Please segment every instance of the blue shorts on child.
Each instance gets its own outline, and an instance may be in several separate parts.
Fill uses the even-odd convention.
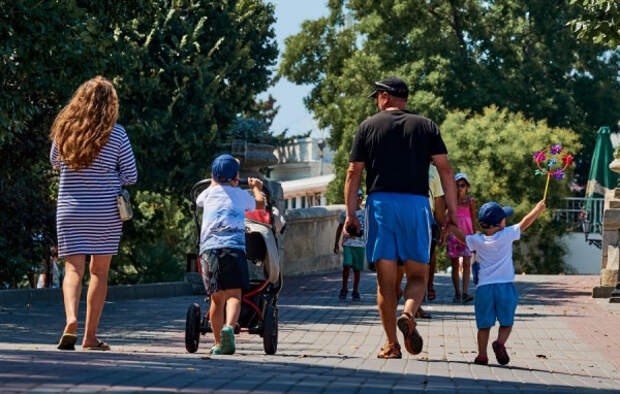
[[[476,323],[479,330],[494,327],[496,320],[500,322],[500,326],[513,326],[515,313],[518,302],[518,295],[514,285],[511,281],[507,283],[496,283],[484,285],[477,287],[474,300]]]

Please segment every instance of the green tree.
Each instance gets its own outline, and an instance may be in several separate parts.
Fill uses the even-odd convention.
[[[30,266],[38,264],[55,238],[55,183],[48,159],[50,143],[48,133],[54,117],[80,83],[98,74],[106,75],[116,84],[120,100],[120,123],[127,128],[139,165],[139,183],[135,188],[136,220],[126,225],[121,254],[113,263],[118,265],[119,280],[150,280],[166,277],[174,268],[149,265],[145,261],[167,261],[175,268],[181,259],[182,240],[186,238],[183,228],[188,220],[176,217],[178,212],[187,215],[183,200],[192,183],[206,174],[210,160],[234,120],[241,114],[254,114],[269,118],[269,103],[258,103],[255,96],[267,88],[277,52],[273,29],[274,5],[262,0],[231,0],[214,2],[203,0],[140,0],[129,2],[70,0],[0,0],[0,155],[0,217],[4,218],[0,235],[0,282],[15,286]]]
[[[576,18],[570,21],[569,24],[577,34],[580,39],[590,40],[594,42],[603,44],[614,50],[620,43],[620,4],[615,0],[571,0],[571,4],[577,4],[582,6],[583,12]]]
[[[546,177],[533,175],[536,168],[532,155],[535,151],[542,150],[554,144],[559,144],[567,148],[571,154],[576,154],[581,148],[578,135],[570,130],[550,127],[545,121],[533,121],[520,114],[515,114],[493,106],[484,109],[482,114],[473,114],[467,111],[450,112],[441,126],[446,144],[450,153],[450,160],[456,172],[466,172],[472,185],[471,193],[480,206],[484,202],[493,201],[514,207],[516,215],[508,221],[515,224],[542,199],[545,185]],[[565,271],[562,261],[564,252],[556,238],[566,230],[552,221],[552,211],[546,211],[523,236],[521,243],[529,246],[527,253],[517,248],[515,263],[518,272],[537,273],[557,273]],[[568,169],[566,178],[561,181],[551,178],[547,202],[549,207],[558,206],[561,198],[569,195],[568,179],[573,175],[574,170],[573,166]]]
[[[566,23],[583,12],[579,6],[560,2],[511,0],[499,2],[454,0],[449,1],[395,0],[368,1],[364,0],[330,0],[330,15],[316,20],[303,22],[300,33],[287,38],[280,73],[294,83],[314,85],[304,103],[318,120],[319,126],[330,130],[330,145],[339,151],[336,156],[337,177],[328,190],[328,199],[333,202],[341,202],[344,171],[353,134],[361,121],[376,112],[374,101],[365,99],[374,81],[389,75],[398,75],[409,84],[411,92],[408,108],[441,123],[449,110],[461,109],[481,113],[485,107],[493,104],[536,120],[547,119],[550,126],[570,128],[580,133],[585,153],[578,158],[578,179],[583,182],[587,176],[589,161],[588,155],[593,148],[593,134],[600,125],[616,123],[620,115],[620,52],[595,43],[579,41]]]

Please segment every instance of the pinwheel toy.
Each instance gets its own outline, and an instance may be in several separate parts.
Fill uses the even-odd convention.
[[[569,154],[559,145],[553,145],[545,149],[535,153],[533,156],[538,168],[534,171],[536,175],[546,175],[547,177],[543,200],[546,200],[550,179],[552,176],[557,179],[563,179],[566,169],[574,160],[573,156]]]

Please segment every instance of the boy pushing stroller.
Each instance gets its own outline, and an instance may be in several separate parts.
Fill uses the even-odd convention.
[[[239,187],[239,163],[233,156],[225,154],[217,157],[212,166],[212,184],[196,197],[196,205],[203,208],[203,216],[200,239],[201,269],[205,289],[210,298],[210,320],[215,342],[210,354],[235,354],[234,328],[240,315],[242,290],[249,288],[249,274],[246,260],[244,212],[264,208],[265,200],[261,192],[263,184],[261,180],[254,178],[248,178],[248,184],[255,197]]]

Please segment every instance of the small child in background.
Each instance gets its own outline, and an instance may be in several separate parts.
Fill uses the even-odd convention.
[[[358,190],[358,195],[356,215],[361,224],[359,237],[351,237],[344,235],[342,243],[343,247],[343,275],[342,288],[339,295],[339,299],[346,299],[348,288],[348,279],[351,268],[353,270],[353,284],[352,299],[355,301],[360,301],[359,287],[360,277],[364,267],[365,253],[365,241],[363,236],[366,210],[362,206],[364,195],[362,190]],[[339,250],[340,237],[342,233],[346,217],[346,211],[343,211],[339,218],[339,225],[337,229],[334,249],[334,253],[338,254]]]
[[[461,302],[466,303],[475,299],[468,292],[470,276],[471,251],[467,246],[457,240],[451,233],[447,238],[447,255],[451,260],[452,271],[451,272],[453,285],[455,292],[453,302],[457,303]],[[466,174],[462,173],[455,174],[455,180],[457,187],[457,206],[458,226],[466,236],[474,233],[475,226],[476,208],[475,200],[467,195],[471,186]],[[462,293],[460,290],[459,277],[461,256],[462,258]]]
[[[487,347],[491,329],[497,320],[500,324],[497,340],[491,344],[499,364],[504,365],[510,361],[505,345],[513,326],[515,313],[518,302],[518,295],[514,285],[513,242],[519,240],[522,232],[528,228],[545,209],[545,202],[541,201],[518,224],[506,227],[506,218],[512,215],[513,209],[509,207],[503,207],[495,202],[486,203],[480,209],[478,220],[484,234],[465,235],[461,229],[451,224],[449,230],[470,249],[476,251],[479,259],[479,281],[475,296],[475,313],[478,330],[478,355],[474,361],[477,365],[488,365]]]

